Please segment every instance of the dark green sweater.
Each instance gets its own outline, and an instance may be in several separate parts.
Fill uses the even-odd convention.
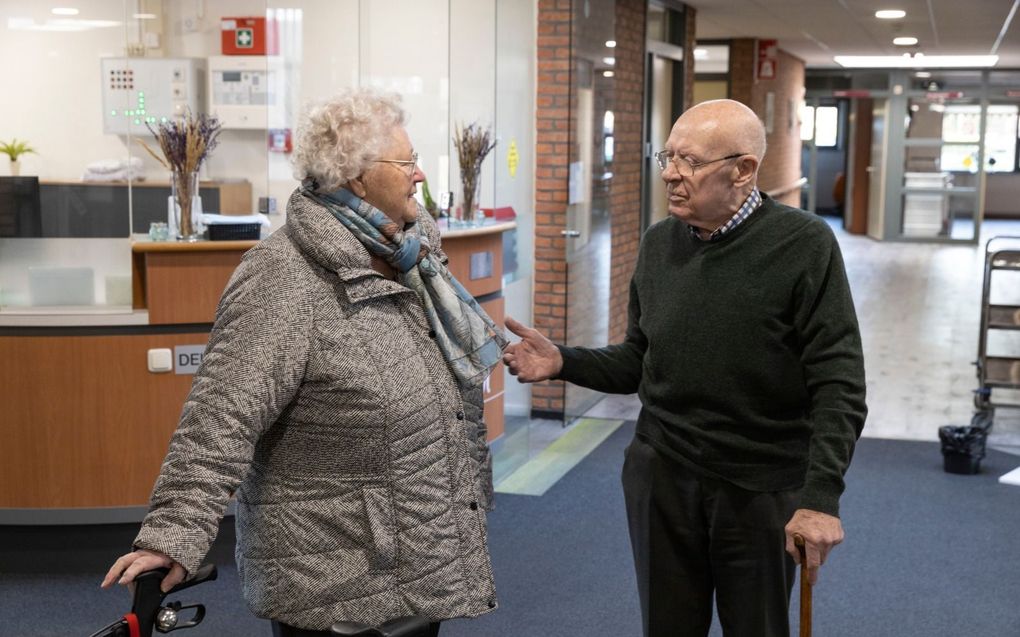
[[[670,456],[704,473],[756,492],[802,488],[800,507],[837,515],[844,475],[866,418],[865,381],[859,329],[839,247],[829,227],[821,218],[767,199],[746,221],[713,243],[694,239],[685,223],[671,217],[651,227],[644,236],[630,290],[629,323],[625,342],[597,349],[560,347],[564,360],[561,379],[608,393],[639,393],[643,405],[636,434]]]

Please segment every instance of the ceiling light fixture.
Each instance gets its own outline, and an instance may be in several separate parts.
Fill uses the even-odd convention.
[[[615,58],[613,57],[605,57],[601,60],[606,64],[611,66],[615,64]]]
[[[51,13],[55,15],[66,16],[74,16],[79,14],[79,10],[75,8],[65,7],[52,8]]]
[[[925,71],[919,71],[914,74],[916,78],[923,79],[931,78],[932,76],[931,72]]]
[[[614,77],[614,72],[610,70],[607,70],[602,72],[603,77],[609,78]]]
[[[892,56],[834,56],[834,61],[845,68],[977,68],[992,67],[996,65],[999,59],[998,55],[931,55],[927,56],[903,54]]]
[[[893,44],[899,46],[912,46],[917,44],[919,40],[915,37],[909,36],[894,37]]]
[[[609,48],[614,48],[617,46],[617,42],[614,40],[608,40],[605,42],[605,46]]]
[[[905,11],[901,10],[879,10],[874,13],[875,17],[881,19],[900,19],[906,16]]]
[[[158,17],[155,13],[135,13],[132,17],[137,20],[152,20]]]

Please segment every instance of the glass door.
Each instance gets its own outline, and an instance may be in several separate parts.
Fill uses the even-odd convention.
[[[573,34],[572,91],[575,97],[571,105],[570,153],[567,223],[563,231],[567,265],[566,341],[571,346],[599,347],[608,344],[611,241],[611,203],[615,118],[612,107],[612,92],[614,88],[615,0],[585,0],[572,3]],[[583,414],[602,398],[603,394],[567,383],[565,391],[564,419],[567,423]]]

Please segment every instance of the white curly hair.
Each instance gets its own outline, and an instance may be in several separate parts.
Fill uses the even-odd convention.
[[[306,109],[297,129],[295,151],[293,155],[294,177],[301,181],[309,177],[316,181],[320,190],[332,191],[338,189],[363,173],[371,162],[392,139],[393,128],[405,124],[406,113],[402,107],[400,96],[394,93],[384,93],[368,88],[350,88],[324,100],[310,104]]]

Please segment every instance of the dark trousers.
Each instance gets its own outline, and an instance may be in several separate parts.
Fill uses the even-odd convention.
[[[622,478],[646,637],[706,637],[711,627],[714,594],[725,637],[789,637],[789,599],[796,573],[793,559],[785,552],[785,527],[796,507],[796,491],[761,493],[743,490],[725,481],[708,478],[663,455],[647,443],[635,437],[626,452]]]
[[[310,630],[293,627],[276,621],[272,621],[272,629],[274,637],[336,637],[328,630],[323,631],[317,630]],[[426,637],[438,637],[439,634],[440,622],[434,622],[430,624],[430,629]]]

